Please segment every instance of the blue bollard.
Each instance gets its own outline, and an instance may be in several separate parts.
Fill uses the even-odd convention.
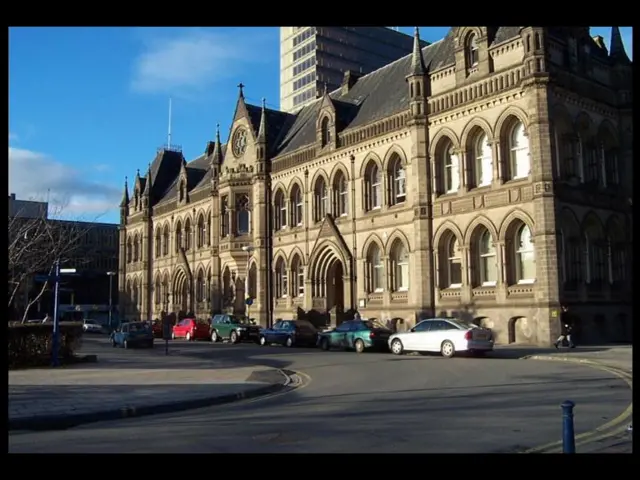
[[[563,410],[563,453],[568,454],[572,454],[576,453],[575,448],[574,418],[573,411],[575,405],[572,401],[567,400],[561,404],[562,412]]]

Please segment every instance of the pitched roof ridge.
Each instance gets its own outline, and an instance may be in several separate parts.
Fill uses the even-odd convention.
[[[383,66],[375,70],[359,77],[358,80],[359,82],[369,76],[382,71],[402,61],[406,61],[406,59],[412,56],[414,52],[411,52],[406,55]],[[434,46],[445,40],[446,36],[426,46],[422,47],[421,50],[424,56],[425,51]],[[337,92],[341,92],[341,87],[338,88],[330,92],[329,91],[329,96],[334,99],[331,95]],[[322,97],[319,98],[315,100],[321,99]]]

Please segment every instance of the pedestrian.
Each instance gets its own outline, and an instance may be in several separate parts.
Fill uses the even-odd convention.
[[[561,344],[566,340],[568,343],[569,348],[575,348],[572,332],[573,328],[573,322],[568,311],[567,306],[563,305],[561,308],[561,314],[560,318],[561,324],[561,334],[558,338],[554,344],[554,345],[557,350]]]

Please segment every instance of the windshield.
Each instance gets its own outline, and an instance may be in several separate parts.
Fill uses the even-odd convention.
[[[475,324],[467,320],[457,319],[449,319],[449,321],[453,323],[457,326],[462,329],[466,329],[477,328],[479,327]]]
[[[231,323],[238,324],[245,323],[246,321],[244,317],[231,316],[230,319]]]
[[[371,320],[366,320],[362,322],[368,327],[366,328],[373,329],[379,329],[390,330],[387,326],[378,320],[377,319],[373,319]]]
[[[148,326],[146,324],[140,323],[130,323],[129,326],[129,331],[133,333],[134,332],[141,332],[147,330],[148,330]]]

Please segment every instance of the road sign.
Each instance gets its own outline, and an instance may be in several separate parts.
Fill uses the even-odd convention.
[[[251,306],[253,303],[253,299],[251,297],[247,297],[249,298],[246,298],[245,303],[246,305]]]

